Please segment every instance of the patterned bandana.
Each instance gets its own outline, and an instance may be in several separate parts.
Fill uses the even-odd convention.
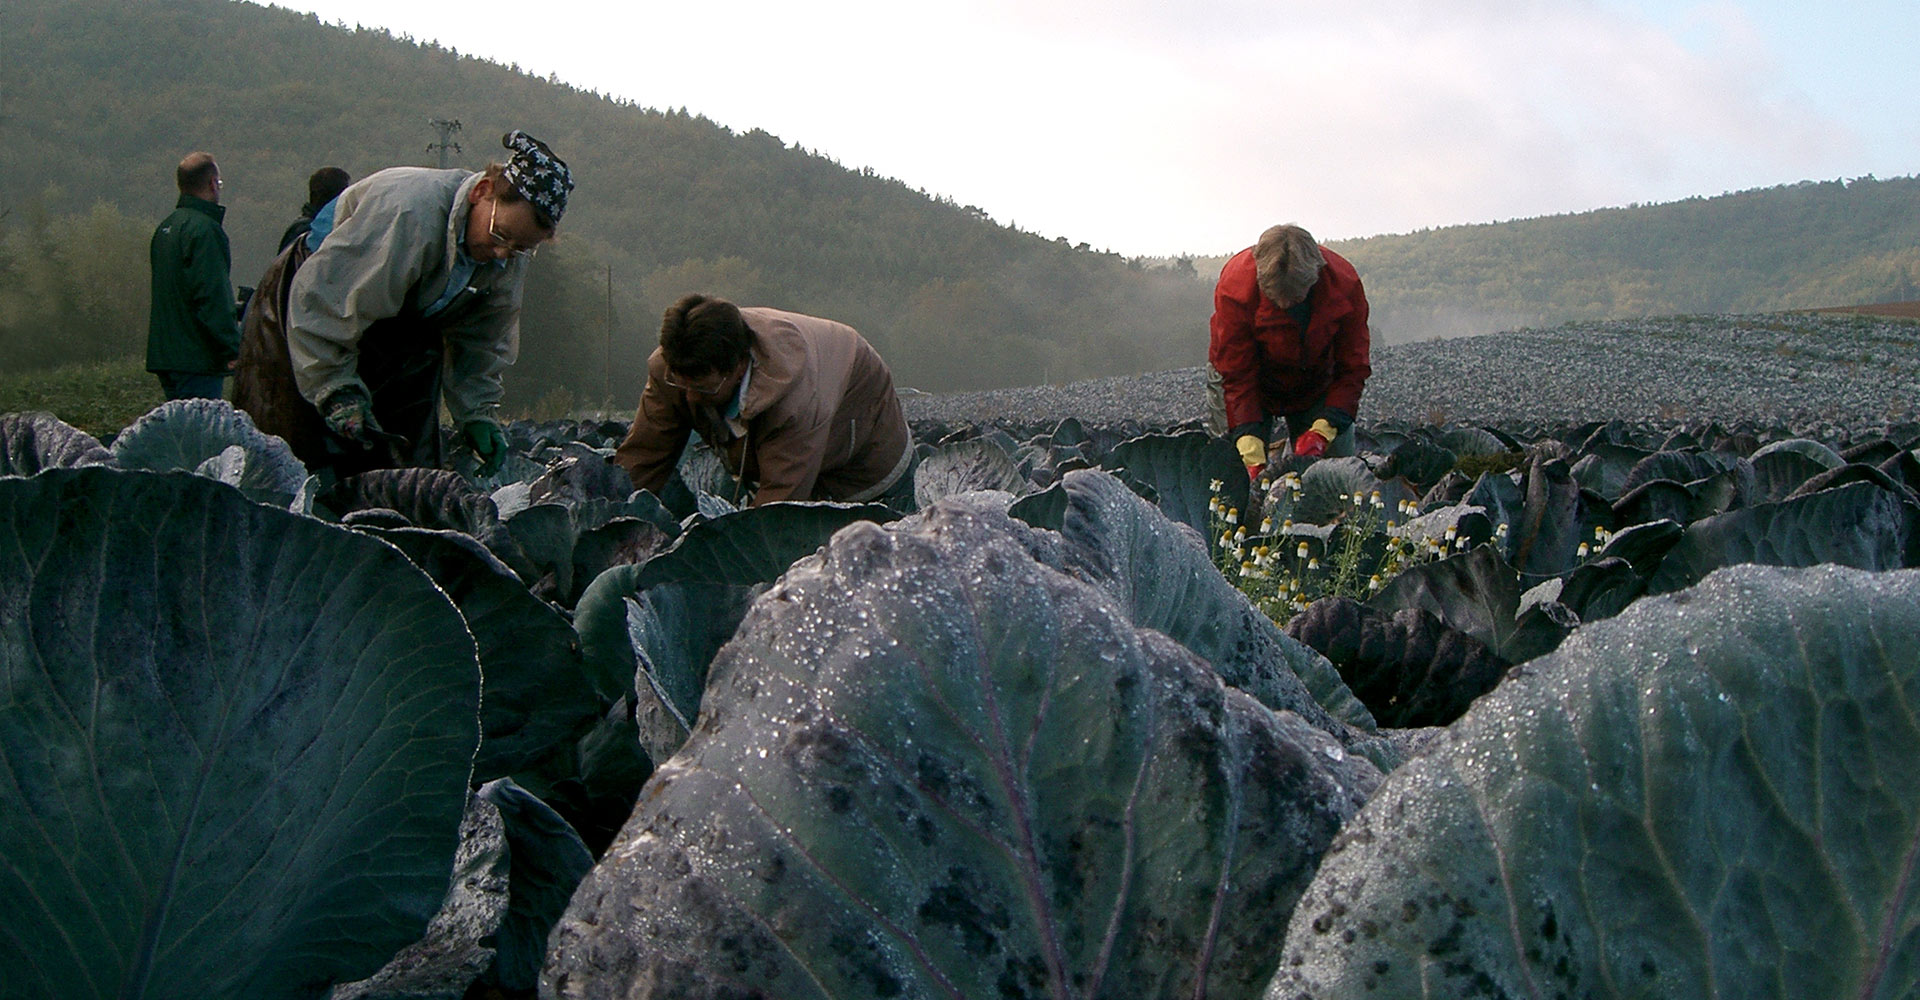
[[[548,216],[557,225],[565,209],[569,192],[574,186],[570,171],[565,162],[554,155],[546,144],[517,129],[503,136],[502,145],[513,152],[505,167],[504,178],[519,194]]]

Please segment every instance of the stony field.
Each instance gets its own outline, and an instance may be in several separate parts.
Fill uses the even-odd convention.
[[[1912,420],[1920,410],[1920,322],[1886,317],[1818,314],[1671,317],[1650,320],[1592,322],[1377,348],[1359,419],[1517,426],[1619,419],[1638,422],[1746,421],[1785,425],[1826,438],[1837,428],[1855,430]],[[1198,367],[1048,386],[935,395],[906,393],[909,420],[1031,427],[1071,415],[1096,425],[1136,421],[1148,427],[1198,423],[1203,416],[1203,368]]]

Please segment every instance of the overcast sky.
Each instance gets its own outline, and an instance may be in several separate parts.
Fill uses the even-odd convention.
[[[1343,4],[1286,0],[866,0],[544,1],[288,0],[327,21],[381,26],[655,108],[686,108],[742,133],[756,126],[853,168],[868,167],[1040,234],[1131,255],[1233,252],[1274,222],[1295,221],[1328,240],[1682,198],[1805,180],[1920,174],[1920,0],[1452,0],[1389,0]]]

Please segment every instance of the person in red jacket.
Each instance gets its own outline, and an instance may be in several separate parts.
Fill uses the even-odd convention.
[[[1255,245],[1229,258],[1215,288],[1215,306],[1210,325],[1209,363],[1218,380],[1228,433],[1253,479],[1267,464],[1269,425],[1274,416],[1285,418],[1287,438],[1271,447],[1310,457],[1350,455],[1355,451],[1351,429],[1370,368],[1369,306],[1358,273],[1344,258],[1317,243],[1305,229],[1292,224],[1269,227]]]

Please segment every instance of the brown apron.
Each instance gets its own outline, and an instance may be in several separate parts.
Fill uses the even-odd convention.
[[[291,281],[309,254],[304,240],[296,240],[278,255],[262,275],[245,315],[234,387],[234,406],[248,413],[260,430],[282,437],[311,472],[330,470],[340,478],[370,469],[400,466],[438,467],[443,459],[439,422],[439,405],[444,347],[438,323],[409,314],[374,321],[360,340],[357,373],[370,390],[373,413],[381,428],[400,439],[392,445],[369,450],[328,430],[314,405],[299,394],[285,334]]]

